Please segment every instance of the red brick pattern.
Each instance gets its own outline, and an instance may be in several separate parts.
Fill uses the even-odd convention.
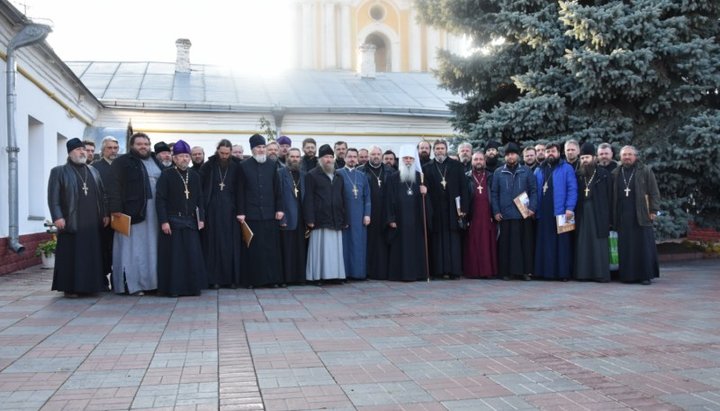
[[[8,244],[8,237],[0,238],[0,276],[18,271],[40,264],[40,257],[35,257],[35,250],[38,244],[51,238],[51,235],[46,233],[37,233],[20,236],[20,243],[26,248],[22,254],[18,254],[9,249]]]

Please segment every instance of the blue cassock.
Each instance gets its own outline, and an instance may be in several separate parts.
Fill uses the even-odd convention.
[[[350,170],[346,167],[338,170],[344,181],[344,199],[349,227],[343,231],[343,245],[346,276],[355,279],[365,279],[367,275],[367,227],[363,225],[363,218],[371,215],[371,203],[369,181],[366,174],[356,169]]]

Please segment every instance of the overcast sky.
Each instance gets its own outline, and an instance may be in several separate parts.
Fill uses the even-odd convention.
[[[292,64],[291,43],[291,0],[285,0],[116,0],[10,0],[19,10],[38,22],[43,18],[52,20],[53,31],[46,40],[64,61],[90,60],[99,61],[150,61],[175,62],[175,41],[179,38],[191,39],[190,59],[193,64],[219,64],[250,72],[274,72],[288,67]]]

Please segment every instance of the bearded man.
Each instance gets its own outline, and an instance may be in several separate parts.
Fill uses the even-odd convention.
[[[284,216],[282,204],[281,186],[275,163],[266,156],[266,142],[263,136],[255,134],[249,140],[252,153],[252,157],[240,163],[238,176],[237,197],[237,217],[238,222],[247,224],[254,234],[249,246],[243,248],[244,285],[250,288],[261,286],[276,286],[283,283],[282,264],[277,255],[280,249],[279,222]]]
[[[609,173],[603,168],[596,164],[595,151],[593,144],[586,142],[581,147],[579,160],[580,166],[577,172],[577,183],[579,191],[576,213],[576,231],[575,276],[576,280],[590,280],[600,282],[606,282],[610,281],[609,243],[611,182]]]
[[[86,164],[87,156],[85,148],[81,140],[73,137],[66,144],[69,159],[65,165],[55,167],[51,171],[48,184],[48,204],[53,222],[58,229],[56,255],[56,263],[54,267],[52,290],[61,291],[68,297],[76,297],[82,294],[89,294],[108,289],[102,278],[107,274],[103,269],[101,242],[101,229],[109,224],[105,192],[99,172]]]
[[[150,139],[145,133],[135,133],[129,138],[130,152],[120,156],[111,165],[113,181],[109,188],[109,208],[115,217],[120,217],[120,212],[131,217],[131,228],[129,236],[116,232],[113,241],[113,270],[112,279],[114,292],[119,294],[124,293],[143,295],[145,291],[157,290],[157,250],[159,227],[155,205],[155,193],[157,180],[160,176],[162,167],[150,150]]]
[[[306,265],[307,241],[305,236],[306,230],[305,220],[303,214],[303,202],[306,192],[306,187],[305,183],[306,173],[302,168],[301,161],[301,154],[299,148],[289,148],[287,155],[286,166],[279,170],[284,214],[283,218],[280,222],[280,232],[283,266],[284,284],[291,284],[304,283],[306,279]]]
[[[216,151],[200,169],[199,173],[201,177],[204,198],[203,205],[205,209],[205,229],[201,231],[201,236],[208,281],[208,285],[212,288],[226,287],[235,288],[241,281],[241,267],[240,252],[242,248],[242,236],[240,226],[236,221],[237,209],[237,191],[240,160],[232,156],[232,143],[226,139],[222,139],[216,147]]]
[[[201,289],[207,286],[206,272],[199,231],[204,228],[205,214],[201,179],[199,174],[189,167],[191,161],[190,146],[182,140],[178,140],[173,147],[173,167],[164,169],[157,183],[157,194],[156,209],[162,232],[158,245],[158,257],[161,262],[158,271],[158,292],[169,297],[188,295],[200,295]]]

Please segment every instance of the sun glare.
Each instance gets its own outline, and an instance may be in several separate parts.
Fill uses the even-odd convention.
[[[46,18],[54,21],[53,30],[47,41],[64,61],[147,61],[174,62],[176,54],[175,42],[179,37],[191,40],[190,63],[226,66],[236,72],[269,75],[291,68],[294,62],[293,7],[293,0],[246,0],[231,2],[220,0],[206,0],[199,2],[192,0],[108,0],[104,1],[88,0],[11,0],[15,7],[32,19]]]

